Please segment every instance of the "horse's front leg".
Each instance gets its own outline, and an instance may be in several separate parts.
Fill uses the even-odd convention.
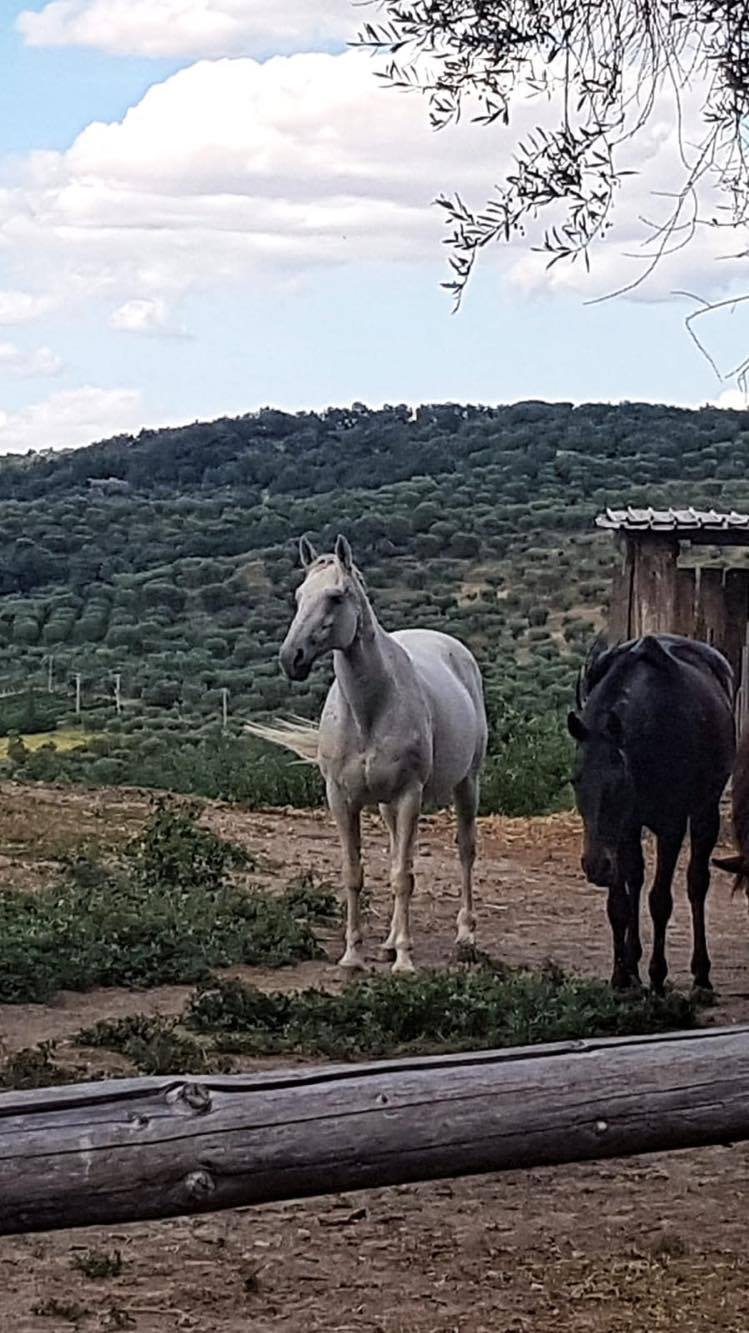
[[[384,804],[379,804],[380,813],[389,835],[390,861],[392,866],[395,859],[395,855],[397,831],[395,808]],[[381,961],[392,962],[396,959],[395,943],[397,924],[397,915],[394,905],[390,927],[387,937],[378,950]]]
[[[395,950],[395,960],[392,967],[393,973],[413,973],[415,969],[412,958],[412,944],[410,932],[409,909],[414,885],[413,866],[418,823],[421,810],[422,792],[420,787],[410,789],[390,804],[388,822],[394,829],[392,844],[391,881],[394,897],[394,915],[388,945]]]
[[[361,913],[361,892],[363,885],[363,870],[361,856],[361,813],[358,808],[352,807],[335,784],[328,783],[328,802],[338,828],[342,858],[342,876],[347,898],[347,910],[345,950],[339,961],[341,967],[350,970],[364,970],[365,964],[362,948]]]
[[[630,984],[640,987],[639,963],[642,957],[642,946],[640,936],[640,899],[644,880],[645,868],[642,847],[642,828],[637,828],[624,841],[620,854],[620,864],[625,878],[628,893],[630,918],[627,930],[627,966],[630,977]]]
[[[686,828],[686,822],[657,839],[657,861],[655,878],[649,896],[649,903],[653,926],[653,946],[649,970],[652,988],[656,994],[662,995],[668,971],[665,953],[666,930],[673,909],[672,882]]]

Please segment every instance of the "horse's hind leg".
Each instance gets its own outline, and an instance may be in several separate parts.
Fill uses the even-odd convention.
[[[712,990],[710,979],[711,962],[707,946],[705,923],[705,904],[710,882],[710,858],[720,833],[720,810],[717,804],[692,819],[690,825],[691,852],[687,875],[688,893],[692,913],[693,947],[691,966],[695,989]]]
[[[674,872],[685,833],[685,826],[683,825],[668,834],[658,838],[657,849],[657,865],[655,877],[649,896],[650,911],[653,923],[653,948],[649,970],[651,985],[656,994],[662,994],[668,970],[665,954],[665,943],[667,926],[673,909],[673,901],[671,889]]]
[[[360,811],[350,805],[336,786],[329,783],[327,792],[329,806],[336,822],[341,846],[343,882],[347,897],[347,912],[345,950],[339,961],[340,966],[349,970],[364,970],[365,964],[362,948],[361,913],[360,899],[363,882],[363,870],[361,858],[361,846]]]
[[[476,817],[478,806],[478,778],[470,774],[459,783],[454,792],[454,800],[457,822],[457,841],[461,871],[461,905],[457,919],[456,950],[460,953],[470,953],[475,947],[476,920],[473,908],[473,886],[472,877],[476,854]]]

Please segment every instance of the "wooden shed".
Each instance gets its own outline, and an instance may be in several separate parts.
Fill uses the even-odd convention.
[[[730,548],[749,547],[749,514],[700,511],[691,508],[661,510],[631,507],[620,510],[608,509],[596,518],[596,527],[615,533],[620,556],[613,580],[608,631],[612,640],[638,637],[647,633],[672,632],[709,642],[723,652],[733,668],[738,689],[737,706],[742,727],[749,713],[749,648],[746,643],[749,614],[749,561],[736,552],[731,560]]]

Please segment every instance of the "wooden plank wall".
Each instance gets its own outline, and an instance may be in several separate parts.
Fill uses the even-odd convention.
[[[676,614],[677,563],[679,547],[673,540],[661,538],[638,539],[634,547],[634,574],[631,604],[630,635],[634,637],[655,633],[673,632]]]

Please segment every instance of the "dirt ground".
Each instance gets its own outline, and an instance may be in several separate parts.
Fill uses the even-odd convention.
[[[146,1333],[192,1329],[210,1333],[484,1333],[649,1333],[653,1330],[745,1333],[749,1325],[749,1263],[744,1254],[749,1147],[736,1147],[382,1190],[173,1222],[0,1241],[0,1329],[23,1333],[130,1328]],[[609,975],[610,950],[603,895],[586,887],[578,868],[579,832],[574,818],[483,821],[477,881],[479,943],[509,963],[538,964],[548,958],[586,974]],[[100,851],[133,832],[146,812],[146,798],[137,792],[83,792],[0,786],[0,885],[48,882],[58,855],[82,839]],[[274,859],[281,879],[306,868],[336,880],[336,845],[327,817],[287,812],[254,815],[216,804],[206,817],[214,829]],[[63,996],[52,1006],[0,1006],[0,1034],[7,1050],[52,1038],[62,1041],[85,1022],[137,1011],[177,1012],[187,991],[172,987],[136,995],[118,990]],[[442,817],[425,821],[420,841],[413,921],[417,963],[435,965],[448,962],[458,904],[451,824]],[[744,899],[732,899],[729,880],[716,873],[709,903],[710,941],[719,1000],[710,1022],[749,1022],[749,922]],[[366,829],[365,852],[373,898],[369,926],[372,949],[385,931],[388,902],[383,839],[374,821]],[[688,984],[689,912],[681,884],[668,944],[673,980]],[[251,974],[254,981],[273,987],[339,983],[333,965],[315,963],[280,972]],[[74,1268],[75,1257],[90,1248],[122,1253],[120,1276],[94,1281]]]

